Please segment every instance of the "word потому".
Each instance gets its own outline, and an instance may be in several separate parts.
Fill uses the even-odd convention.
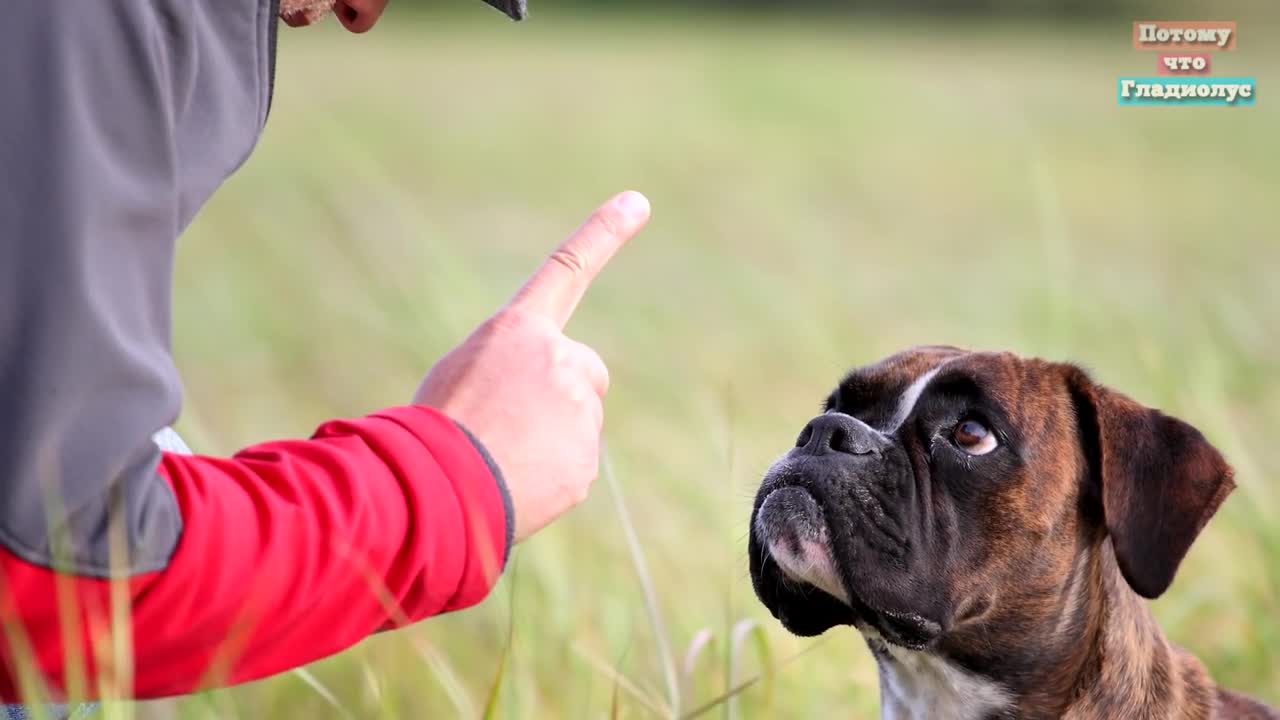
[[[1214,45],[1224,49],[1233,38],[1235,32],[1234,23],[1220,27],[1163,27],[1161,23],[1138,23],[1138,41],[1144,45],[1154,44],[1163,45],[1186,45],[1193,46],[1209,44]]]

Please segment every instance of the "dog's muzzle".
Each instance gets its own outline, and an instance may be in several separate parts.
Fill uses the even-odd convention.
[[[757,511],[754,530],[785,577],[791,581],[814,586],[849,606],[850,596],[835,557],[836,551],[832,544],[832,528],[806,477],[856,472],[856,467],[877,455],[888,443],[887,439],[858,419],[842,413],[826,413],[811,420],[800,433],[795,446],[783,461],[784,470],[776,486],[767,493]]]
[[[811,585],[849,605],[849,597],[834,560],[829,531],[823,512],[810,492],[798,486],[786,486],[771,492],[764,500],[756,515],[755,532],[785,577],[795,582]]]
[[[907,609],[919,598],[899,596],[910,541],[906,530],[911,498],[905,494],[911,475],[910,463],[890,438],[850,415],[832,412],[815,417],[803,428],[794,447],[769,470],[759,492],[751,532],[753,582],[761,599],[787,627],[798,634],[815,634],[834,624],[870,624],[896,644],[918,648],[938,635],[939,625]]]

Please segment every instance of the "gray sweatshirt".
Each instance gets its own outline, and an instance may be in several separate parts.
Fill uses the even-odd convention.
[[[271,103],[276,33],[276,0],[18,0],[7,5],[0,26],[0,97],[6,98],[0,117],[0,385],[0,544],[30,562],[50,563],[50,518],[67,546],[58,551],[77,573],[99,575],[107,573],[106,510],[109,501],[122,506],[134,572],[164,567],[183,526],[170,489],[155,472],[160,454],[150,437],[178,417],[183,390],[170,353],[172,271],[176,239],[217,186],[247,158],[262,130]]]
[[[338,651],[377,631],[480,602],[495,582],[511,545],[512,507],[500,474],[478,439],[432,408],[407,406],[322,425],[310,439],[262,443],[226,459],[163,453],[151,438],[178,418],[183,390],[170,351],[172,276],[176,240],[215,189],[252,151],[268,116],[273,90],[278,0],[13,0],[0,20],[0,275],[0,620],[20,622],[40,673],[55,688],[68,677],[67,642],[89,642],[65,629],[55,598],[68,577],[84,612],[104,607],[105,577],[126,578],[133,633],[133,694],[152,698],[270,675]],[[260,617],[222,678],[207,676],[219,645],[245,621],[245,612]],[[0,703],[18,699],[13,646],[0,636]],[[113,556],[109,520],[123,528],[125,562]],[[486,0],[519,20],[524,3]],[[373,592],[368,578],[380,579],[388,595]],[[93,658],[93,648],[85,644],[78,657]]]

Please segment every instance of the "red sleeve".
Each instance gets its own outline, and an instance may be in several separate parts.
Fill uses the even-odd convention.
[[[502,569],[510,541],[510,506],[496,469],[470,435],[436,410],[413,406],[389,409],[361,419],[326,423],[311,439],[271,442],[253,446],[229,458],[164,454],[159,470],[174,491],[184,522],[181,540],[165,570],[114,581],[119,607],[129,617],[132,684],[116,691],[128,697],[151,698],[257,679],[314,661],[349,647],[374,632],[473,605],[485,597]],[[0,617],[5,626],[0,656],[0,700],[17,700],[17,667],[38,667],[50,687],[60,690],[86,676],[89,697],[96,695],[100,682],[119,683],[129,675],[110,659],[121,638],[111,636],[113,581],[56,574],[0,549]]]

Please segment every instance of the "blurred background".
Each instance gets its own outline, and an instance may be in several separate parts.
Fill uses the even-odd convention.
[[[1158,3],[1046,0],[871,2],[559,2],[532,0],[531,19],[515,25],[477,0],[397,1],[370,35],[349,36],[334,24],[281,32],[275,104],[257,152],[204,210],[180,243],[175,344],[188,395],[179,429],[199,452],[228,453],[257,440],[308,435],[322,421],[406,402],[427,367],[507,298],[544,255],[610,193],[634,187],[652,199],[653,222],[601,275],[567,331],[599,351],[611,367],[606,468],[587,503],[515,552],[508,573],[483,606],[373,639],[302,671],[153,708],[156,713],[199,718],[675,717],[874,717],[879,696],[873,661],[852,629],[805,640],[787,635],[751,594],[745,540],[752,495],[765,468],[788,446],[842,372],[914,343],[943,342],[1081,362],[1103,381],[1198,425],[1237,467],[1239,486],[1193,549],[1173,590],[1154,605],[1168,635],[1201,656],[1219,682],[1280,704],[1280,463],[1274,439],[1280,427],[1280,244],[1276,232],[1280,119],[1269,82],[1280,82],[1280,21],[1275,2]],[[1116,77],[1155,74],[1155,54],[1132,49],[1133,19],[1238,20],[1238,49],[1214,58],[1214,74],[1258,77],[1256,107],[1117,108]]]

